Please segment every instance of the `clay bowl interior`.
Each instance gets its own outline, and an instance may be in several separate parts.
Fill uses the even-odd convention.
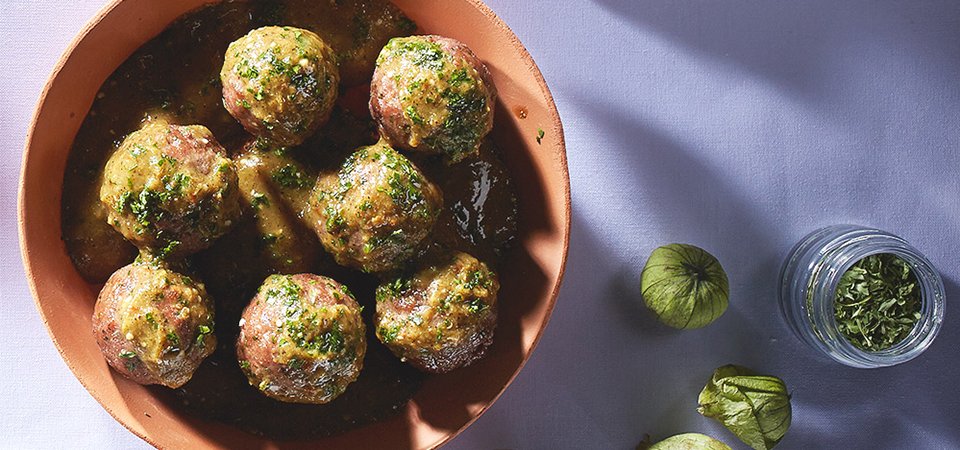
[[[349,447],[353,448],[398,447],[427,448],[441,445],[459,433],[493,403],[520,370],[539,339],[552,310],[562,276],[567,250],[570,212],[569,185],[562,130],[553,100],[535,63],[510,30],[481,2],[468,0],[421,1],[395,0],[396,4],[426,32],[454,37],[468,44],[490,68],[499,91],[494,137],[516,182],[520,203],[520,240],[501,266],[500,316],[494,345],[486,358],[468,368],[445,375],[430,377],[406,407],[393,418],[333,437],[306,442],[272,442],[224,424],[196,418],[154,396],[150,390],[113,374],[100,354],[91,331],[91,315],[99,287],[86,283],[74,268],[60,235],[60,209],[62,180],[69,148],[101,84],[130,54],[181,15],[210,0],[117,0],[104,9],[84,30],[63,57],[43,92],[28,139],[22,167],[19,209],[21,247],[28,277],[37,305],[50,334],[69,367],[90,393],[124,426],[153,445],[164,448],[243,447]],[[541,143],[537,142],[538,128],[545,132]]]

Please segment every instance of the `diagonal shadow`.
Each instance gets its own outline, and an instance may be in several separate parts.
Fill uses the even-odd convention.
[[[960,46],[955,45],[957,34],[956,19],[960,14],[960,6],[955,2],[927,2],[922,6],[914,2],[896,2],[815,0],[803,2],[774,2],[758,0],[721,1],[680,1],[592,0],[595,4],[643,28],[652,28],[700,55],[735,64],[793,93],[820,99],[830,96],[831,80],[837,77],[836,65],[848,61],[861,61],[874,51],[887,55],[894,54],[918,64],[942,64],[943,59],[960,56]],[[929,9],[939,10],[940,14],[930,14]]]

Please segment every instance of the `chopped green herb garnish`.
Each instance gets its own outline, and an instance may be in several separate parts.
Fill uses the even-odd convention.
[[[264,297],[268,304],[279,304],[285,307],[287,316],[291,316],[299,314],[301,289],[293,280],[289,275],[273,275],[269,278],[276,281],[265,293]]]
[[[845,338],[856,347],[866,351],[879,351],[889,348],[907,337],[921,317],[921,290],[917,279],[909,263],[894,254],[875,254],[862,259],[856,263],[842,275],[835,294],[835,316],[838,328]]]
[[[441,97],[446,104],[447,116],[440,131],[425,137],[424,142],[431,147],[442,149],[449,159],[455,162],[476,151],[480,142],[483,129],[487,123],[488,117],[487,99],[475,84],[466,89],[452,87],[442,92]]]
[[[406,278],[397,278],[392,281],[379,286],[376,292],[376,301],[380,302],[386,300],[400,297],[405,292],[410,289],[411,280]]]
[[[307,176],[294,165],[292,164],[288,164],[276,170],[272,174],[272,179],[283,187],[300,189],[308,187],[311,185],[310,181]]]
[[[251,206],[256,209],[258,209],[262,206],[270,207],[270,203],[269,198],[264,194],[254,190],[251,194]]]
[[[381,64],[386,58],[387,53],[395,57],[400,57],[410,60],[414,64],[431,70],[438,71],[444,68],[444,60],[445,54],[440,45],[417,37],[410,37],[408,38],[395,38],[390,40],[378,59],[377,64]]]
[[[211,334],[213,330],[211,326],[203,325],[199,325],[198,328],[198,335],[196,339],[196,345],[201,346],[205,345],[205,339],[206,335]]]
[[[424,125],[425,121],[419,114],[418,110],[414,105],[410,105],[405,108],[404,113],[415,125]]]
[[[181,244],[181,242],[177,240],[172,240],[167,243],[165,247],[161,249],[157,255],[157,259],[165,259],[173,253]]]
[[[339,209],[335,208],[331,205],[329,205],[324,209],[324,213],[327,217],[325,224],[328,231],[333,232],[338,231],[346,225],[346,221]]]
[[[452,73],[450,76],[449,83],[452,86],[454,86],[471,81],[467,68],[460,68]]]
[[[386,235],[378,234],[373,235],[363,246],[364,253],[370,253],[377,248],[386,244],[392,243],[401,245],[404,243],[405,237],[403,230],[395,230]]]
[[[390,327],[380,327],[376,330],[381,341],[385,344],[389,344],[395,341],[399,335],[400,327],[398,326],[394,326]]]
[[[168,340],[174,347],[178,347],[180,345],[180,341],[179,337],[175,332],[171,331],[166,334],[167,341]]]
[[[251,94],[256,101],[260,101],[264,100],[265,96],[265,95],[264,91],[262,87],[259,87],[259,88],[255,90],[253,88],[249,88],[248,87],[247,92]]]
[[[478,298],[472,298],[466,302],[466,307],[469,313],[476,314],[485,311],[489,306],[480,299]]]
[[[180,195],[185,187],[189,185],[191,179],[188,175],[181,173],[175,173],[177,174],[164,176],[161,181],[164,183],[164,190],[171,195]]]
[[[155,221],[162,218],[166,212],[161,208],[161,204],[167,201],[174,194],[166,191],[155,192],[144,188],[138,195],[131,191],[124,192],[117,201],[115,208],[118,213],[122,213],[128,210],[134,215],[137,222],[143,229],[152,229]]]
[[[259,76],[259,71],[256,66],[252,65],[249,59],[245,58],[241,58],[236,64],[234,68],[235,72],[242,78],[252,79]]]
[[[476,270],[470,273],[464,286],[465,289],[472,290],[479,287],[488,288],[492,285],[492,280],[488,271],[480,269],[481,270]]]
[[[164,154],[159,157],[156,161],[156,165],[159,167],[163,167],[164,165],[168,165],[175,168],[178,163],[178,160],[174,158]]]
[[[545,134],[544,130],[542,128],[538,128],[537,133],[536,142],[539,144],[541,144],[541,142]]]
[[[293,339],[293,344],[300,348],[312,353],[337,353],[342,352],[345,348],[345,339],[340,327],[339,323],[335,322],[329,328],[322,332],[316,333],[307,330],[303,318],[299,320],[291,320],[287,322],[286,327],[287,335]]]
[[[388,168],[393,170],[386,181],[390,188],[388,193],[395,203],[405,209],[411,211],[422,204],[423,198],[423,193],[421,188],[422,178],[410,161],[392,149],[388,149],[379,154],[380,161]]]

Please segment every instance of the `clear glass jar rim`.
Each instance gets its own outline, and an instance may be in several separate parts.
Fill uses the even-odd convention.
[[[906,362],[922,353],[932,342],[941,328],[945,304],[943,281],[930,261],[902,238],[875,228],[844,224],[824,227],[809,233],[796,244],[788,255],[780,272],[780,302],[784,318],[797,336],[809,346],[839,362],[852,367],[871,368],[890,366]],[[867,256],[884,253],[896,255],[910,264],[921,286],[921,317],[908,336],[893,346],[878,352],[870,352],[857,348],[839,331],[834,310],[836,289],[841,277],[854,264]]]
[[[824,256],[825,261],[832,256],[837,258],[837,263],[827,276],[823,277],[819,286],[813,287],[816,291],[813,296],[820,299],[819,305],[815,305],[819,311],[812,317],[824,319],[829,322],[821,324],[823,329],[837,334],[828,345],[848,357],[869,364],[897,364],[911,359],[927,348],[924,341],[931,340],[939,330],[943,308],[943,285],[934,267],[921,253],[902,239],[876,229],[881,233],[868,235],[844,243],[829,255]],[[910,264],[920,285],[921,293],[921,317],[907,337],[887,349],[875,352],[863,350],[855,346],[839,332],[834,309],[837,288],[842,277],[852,266],[864,258],[878,254],[893,254]],[[931,274],[936,276],[936,280],[931,280]],[[929,310],[932,305],[933,315]]]

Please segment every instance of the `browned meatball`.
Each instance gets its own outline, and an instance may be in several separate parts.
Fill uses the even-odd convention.
[[[229,158],[209,130],[202,126],[180,126],[154,122],[127,136],[106,164],[100,191],[100,200],[107,212],[107,221],[127,239],[142,249],[154,254],[184,256],[208,247],[215,240],[230,230],[240,213],[237,176]]]
[[[413,255],[433,228],[443,203],[442,193],[412,162],[382,141],[374,145],[360,148],[344,162],[338,173],[328,174],[320,178],[310,199],[309,217],[312,227],[323,245],[339,264],[369,272],[393,271]]]
[[[330,278],[309,274],[273,275],[267,278],[243,313],[237,345],[238,360],[250,383],[271,398],[287,402],[320,404],[329,402],[338,396],[358,377],[366,351],[365,327],[360,314],[360,307],[348,289]]]
[[[223,102],[225,107],[250,133],[284,146],[292,146],[300,144],[328,119],[337,97],[340,79],[334,52],[320,37],[308,30],[290,27],[271,27],[257,28],[230,44],[225,55],[225,61],[220,75],[223,87]]]
[[[319,2],[315,0],[284,0],[279,8],[280,2],[254,2],[254,18],[264,24],[283,24],[313,30],[335,50],[343,85],[355,86],[369,83],[377,55],[390,38],[408,35],[416,31],[416,25],[411,21],[393,4],[386,0],[340,0]]]
[[[492,129],[496,90],[488,70],[469,48],[457,40],[436,36],[413,36],[391,39],[379,55],[371,86],[370,111],[379,124],[381,133],[390,143],[399,148],[443,155],[448,162],[456,163],[468,156],[476,154],[483,139]]]
[[[109,278],[99,295],[94,309],[93,326],[96,340],[107,362],[120,374],[140,384],[158,384],[173,388],[179,387],[186,383],[203,360],[216,349],[216,339],[213,334],[214,320],[213,302],[208,296],[203,285],[184,275],[166,268],[143,262],[137,262],[120,269]]]
[[[495,273],[482,262],[464,252],[438,251],[421,262],[412,274],[399,277],[378,287],[376,295],[376,336],[395,354],[412,365],[427,372],[442,373],[466,366],[483,356],[491,343],[496,325],[498,281]]]

